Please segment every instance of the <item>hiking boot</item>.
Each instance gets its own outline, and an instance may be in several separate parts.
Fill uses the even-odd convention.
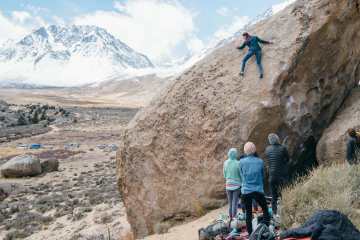
[[[242,78],[244,76],[244,72],[240,72],[239,74]]]
[[[261,73],[259,78],[262,79],[263,79],[263,73],[262,75]]]

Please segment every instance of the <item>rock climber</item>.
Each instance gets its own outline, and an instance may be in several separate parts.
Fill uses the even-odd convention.
[[[288,179],[288,173],[289,155],[288,151],[286,147],[280,144],[280,138],[274,133],[268,134],[268,141],[270,145],[266,147],[265,153],[266,159],[268,163],[269,171],[269,181],[270,189],[272,197],[272,211],[275,216],[277,213],[277,204],[279,196],[281,196],[281,189],[284,185]]]
[[[242,195],[242,199],[245,205],[246,213],[246,224],[249,235],[253,232],[252,225],[252,205],[253,199],[259,204],[263,211],[264,218],[264,222],[268,227],[270,223],[270,215],[265,196],[264,191],[263,183],[264,179],[264,164],[263,160],[255,156],[256,152],[256,147],[254,143],[249,142],[244,145],[244,152],[246,155],[246,157],[240,160],[240,175],[242,180],[241,191]]]
[[[256,61],[260,74],[260,78],[263,78],[264,72],[262,64],[262,50],[259,43],[264,44],[272,44],[272,42],[263,40],[256,36],[252,36],[248,33],[246,31],[243,35],[244,39],[244,43],[237,49],[241,50],[243,49],[247,46],[249,49],[248,53],[245,56],[242,61],[240,76],[244,76],[244,73],[247,61],[254,55],[256,56]]]
[[[347,162],[351,165],[356,164],[358,164],[358,160],[357,152],[360,151],[359,146],[358,147],[359,143],[357,133],[355,129],[351,128],[347,130],[349,138],[349,140],[348,138],[346,149],[346,158]]]
[[[238,206],[239,199],[241,192],[241,178],[240,174],[239,161],[237,160],[238,154],[237,150],[235,148],[231,148],[228,152],[228,158],[224,163],[223,167],[223,171],[224,177],[226,181],[226,187],[225,185],[229,206],[229,216],[231,220],[235,217],[236,217]]]

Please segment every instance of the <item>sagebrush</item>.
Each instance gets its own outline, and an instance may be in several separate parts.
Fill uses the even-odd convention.
[[[315,170],[308,176],[299,180],[294,184],[283,190],[281,209],[280,211],[282,224],[284,228],[290,228],[302,224],[312,215],[318,210],[337,210],[347,215],[354,224],[360,229],[360,166],[350,166],[343,164],[345,165],[335,165],[328,167],[321,167]]]

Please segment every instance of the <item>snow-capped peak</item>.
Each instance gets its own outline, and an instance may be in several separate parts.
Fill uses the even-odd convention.
[[[80,26],[76,25],[68,26],[61,26],[51,25],[47,27],[42,27],[34,31],[17,42],[9,41],[0,48],[1,77],[4,79],[30,79],[31,83],[49,84],[50,79],[36,79],[40,77],[48,78],[50,77],[43,75],[51,73],[51,69],[55,70],[68,79],[57,79],[55,83],[50,82],[50,85],[70,85],[65,82],[69,82],[71,86],[75,82],[79,84],[98,81],[102,78],[108,75],[121,74],[129,70],[140,69],[147,69],[155,67],[145,55],[137,52],[102,28],[95,26]],[[86,76],[86,80],[79,80],[82,76]],[[71,72],[77,72],[73,77]],[[92,74],[87,76],[90,71]],[[67,71],[69,67],[71,71]],[[96,72],[93,68],[97,68]]]
[[[39,63],[44,57],[50,56],[50,58],[57,60],[69,60],[72,55],[78,55],[86,57],[110,57],[115,65],[120,65],[126,68],[142,68],[153,67],[153,65],[147,57],[135,51],[119,40],[102,28],[94,26],[77,26],[73,25],[69,27],[64,27],[53,25],[39,28],[16,43],[7,48],[0,49],[0,60],[5,61],[9,61],[13,60],[17,61],[28,60],[33,60],[35,65]]]

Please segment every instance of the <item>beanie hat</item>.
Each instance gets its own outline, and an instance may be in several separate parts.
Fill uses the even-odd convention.
[[[244,147],[244,153],[247,155],[251,155],[256,153],[256,148],[255,144],[251,142],[247,142]]]
[[[236,160],[238,155],[238,150],[237,152],[236,148],[231,148],[228,152],[228,159],[232,160]]]
[[[271,145],[280,144],[280,140],[278,135],[274,133],[270,133],[268,136],[268,140]]]

